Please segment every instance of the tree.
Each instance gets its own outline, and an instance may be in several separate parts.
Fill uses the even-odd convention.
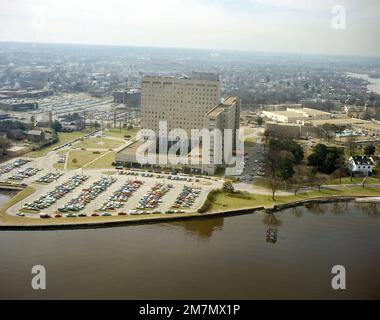
[[[291,139],[283,139],[279,137],[273,138],[273,137],[269,139],[268,143],[269,149],[277,152],[282,151],[287,151],[291,153],[294,157],[295,163],[299,164],[303,159],[304,157],[304,152],[301,145]]]
[[[76,164],[78,161],[76,158],[73,158],[72,161],[72,163]]]
[[[333,172],[333,176],[336,178],[339,178],[339,182],[342,182],[342,177],[346,176],[347,175],[347,171],[346,164],[343,157],[341,157],[339,161],[338,168]]]
[[[325,137],[329,143],[332,140],[334,140],[336,133],[339,129],[338,128],[336,125],[328,123],[324,124],[323,124],[321,128],[322,132],[325,134]]]
[[[357,138],[356,135],[352,134],[349,137],[348,145],[350,154],[352,156],[354,155],[354,151],[355,151],[357,147],[357,142],[356,144],[357,140],[356,142]]]
[[[55,129],[55,132],[60,132],[62,131],[62,127],[61,123],[57,120],[56,120],[52,123],[51,127],[54,131]]]
[[[299,164],[303,159],[304,157],[304,152],[302,146],[293,140],[291,139],[286,139],[282,144],[282,148],[283,150],[291,152],[294,157],[295,163]]]
[[[270,184],[272,195],[272,201],[275,201],[275,194],[279,188],[281,184],[281,180],[277,177],[275,177],[270,180]]]
[[[319,177],[314,177],[312,181],[314,185],[316,185],[318,187],[318,191],[321,192],[321,188],[323,184],[324,185],[327,181],[327,178],[323,176],[317,176]]]
[[[256,120],[257,125],[260,127],[263,125],[264,121],[262,117],[258,117]]]
[[[376,147],[373,145],[367,145],[364,150],[365,155],[370,156],[374,155],[376,150]]]
[[[232,193],[234,192],[234,188],[232,183],[229,181],[225,181],[223,184],[223,191],[228,193]]]
[[[299,174],[295,174],[290,180],[291,185],[295,196],[297,195],[298,191],[304,187],[308,183],[308,179],[306,177],[302,176]]]
[[[5,138],[0,138],[0,157],[1,157],[7,153],[7,149],[9,148],[11,144],[9,140]]]
[[[314,151],[308,158],[308,162],[310,166],[316,167],[318,171],[328,174],[333,173],[339,166],[339,162],[343,154],[342,150],[335,147],[328,147],[322,144],[318,144],[314,149]]]
[[[281,158],[279,162],[279,169],[278,167],[279,172],[278,174],[281,179],[287,184],[287,181],[295,174],[294,167],[294,162],[292,158],[288,156],[284,156],[286,157]]]

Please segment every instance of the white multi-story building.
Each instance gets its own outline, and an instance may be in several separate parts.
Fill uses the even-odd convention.
[[[204,124],[204,117],[207,112],[220,103],[220,83],[218,74],[193,72],[191,78],[160,77],[150,76],[143,77],[142,82],[141,111],[141,128],[154,130],[157,136],[159,131],[159,121],[166,121],[168,131],[178,128],[185,130],[188,137],[190,137],[192,129],[202,129]]]
[[[157,138],[158,146],[163,146],[162,141],[159,137],[159,121],[167,121],[167,133],[175,129],[182,129],[186,136],[169,137],[167,148],[180,137],[181,141],[188,138],[188,157],[193,157],[195,153],[202,160],[202,150],[210,150],[211,163],[200,162],[196,164],[183,165],[182,168],[209,174],[215,173],[216,169],[225,164],[214,161],[214,148],[219,148],[223,155],[224,140],[214,144],[213,134],[211,134],[211,142],[206,149],[201,137],[192,137],[192,130],[207,129],[211,132],[215,129],[231,129],[233,133],[231,151],[236,149],[236,131],[240,126],[240,99],[236,97],[228,97],[221,104],[219,76],[215,74],[194,72],[190,78],[156,77],[145,76],[142,81],[141,120],[141,139],[117,153],[116,162],[126,164],[130,166],[140,166],[136,161],[136,150],[142,145],[144,138],[149,137],[148,130],[153,130]],[[158,152],[166,151],[160,148],[156,148]]]
[[[349,169],[352,173],[357,174],[361,174],[365,176],[367,176],[372,175],[373,169],[375,165],[374,161],[372,157],[362,156],[353,156],[355,157],[350,157],[349,162]]]

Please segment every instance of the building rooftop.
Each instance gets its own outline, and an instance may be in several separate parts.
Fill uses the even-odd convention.
[[[210,110],[206,115],[207,116],[212,117],[216,117],[224,111],[224,108],[220,105],[218,106],[217,106]]]
[[[302,118],[302,115],[299,113],[292,111],[264,111],[269,113],[273,113],[272,114],[283,116],[286,116],[290,118]]]
[[[179,77],[173,76],[169,76],[151,75],[147,75],[142,78],[144,79],[142,80],[151,78],[152,79],[159,79],[166,80],[164,79],[173,80],[192,80],[211,81],[219,81],[219,75],[214,73],[196,72],[192,72],[192,73],[191,77],[183,76]]]
[[[330,116],[331,114],[331,113],[315,109],[309,108],[287,108],[287,111],[294,112],[301,114],[306,117],[325,116]]]
[[[231,97],[227,97],[224,101],[223,104],[227,106],[230,106],[236,103],[237,103],[238,98],[235,96],[229,96]]]
[[[232,106],[237,103],[238,98],[234,96],[230,96],[224,100],[224,102],[216,106],[206,113],[206,116],[216,117],[217,116],[221,113],[227,108]]]
[[[145,141],[142,139],[138,139],[140,140],[137,140],[131,144],[119,151],[118,154],[132,155],[136,155],[138,149]]]
[[[355,118],[330,118],[330,119],[310,120],[310,123],[315,126],[321,126],[324,124],[329,123],[327,124],[342,125],[363,124],[371,123],[368,121]]]
[[[372,158],[365,156],[356,156],[352,157],[355,164],[358,165],[374,165],[374,162]]]
[[[30,130],[26,133],[29,135],[38,135],[38,136],[42,134],[43,131],[41,130]]]

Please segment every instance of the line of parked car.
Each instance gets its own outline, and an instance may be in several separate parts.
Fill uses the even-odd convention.
[[[60,156],[57,162],[58,163],[65,163],[66,161],[66,156]]]
[[[176,208],[190,208],[194,203],[197,197],[199,197],[199,196],[201,192],[201,188],[190,187],[188,186],[184,186],[182,191],[181,192],[178,196],[173,206],[171,207]]]
[[[27,163],[33,161],[29,159],[17,159],[7,164],[0,167],[0,175],[7,173],[18,167],[22,166]]]
[[[94,182],[89,188],[83,189],[81,193],[77,196],[71,199],[67,204],[57,210],[60,212],[80,211],[85,208],[86,205],[93,200],[100,194],[106,190],[110,186],[118,180],[113,177],[104,177]]]
[[[192,179],[188,177],[178,176],[173,176],[169,175],[167,178],[170,180],[179,181],[184,181],[191,182],[192,180]]]
[[[162,204],[162,198],[165,194],[169,192],[169,190],[174,187],[173,186],[172,184],[167,184],[157,183],[150,189],[148,193],[145,194],[139,202],[139,205],[135,207],[137,208],[135,209],[153,209],[158,207],[161,202]]]
[[[140,175],[139,172],[133,171],[124,171],[120,170],[119,173],[121,175],[125,175],[138,176]]]
[[[56,151],[66,147],[71,147],[72,145],[73,144],[79,141],[83,141],[85,138],[89,138],[89,137],[94,135],[95,133],[99,131],[99,130],[93,132],[85,134],[83,137],[79,137],[68,142],[64,144],[58,146],[54,148],[53,147],[53,151]]]
[[[38,211],[49,207],[53,204],[59,199],[60,199],[86,181],[90,177],[82,175],[75,175],[71,177],[66,182],[55,187],[53,191],[49,192],[33,202],[27,203],[22,207],[25,209],[34,211]]]
[[[134,192],[140,188],[143,183],[143,181],[137,180],[131,180],[129,181],[128,181],[110,196],[102,205],[100,209],[101,210],[114,210],[123,207],[124,205],[133,194]]]
[[[58,180],[62,175],[63,177],[63,173],[57,172],[50,172],[48,173],[36,180],[36,182],[41,183],[45,183],[47,184],[53,182],[54,180]]]
[[[12,180],[16,180],[21,181],[27,178],[31,177],[35,175],[43,169],[41,169],[30,167],[23,169],[19,169],[16,173],[9,177],[8,179]]]

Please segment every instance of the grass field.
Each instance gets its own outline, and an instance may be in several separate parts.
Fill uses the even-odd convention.
[[[107,136],[124,139],[123,138],[126,136],[130,136],[130,138],[134,137],[140,129],[141,128],[131,128],[133,129],[122,128],[121,130],[118,128],[115,128],[102,132]]]
[[[244,138],[244,141],[247,142],[256,143],[257,142],[257,138],[255,137],[248,137]]]
[[[64,169],[64,165],[66,164],[62,163],[56,163],[54,164],[53,165],[53,166],[55,169],[62,170]]]
[[[66,132],[62,132],[58,133],[59,138],[59,142],[50,146],[43,148],[39,150],[29,152],[24,156],[28,157],[35,158],[44,156],[49,152],[53,150],[56,147],[66,143],[74,139],[81,137],[90,131],[86,130],[82,130],[84,131]]]
[[[109,169],[114,168],[111,163],[115,161],[116,152],[110,151],[112,152],[109,152],[99,159],[88,165],[85,169]]]
[[[95,149],[110,149],[116,148],[122,145],[122,142],[117,140],[108,139],[100,138],[90,138],[80,142],[76,144],[75,145],[76,148]]]
[[[334,185],[343,184],[358,184],[362,183],[363,179],[362,177],[353,177],[352,182],[350,177],[343,177],[340,183],[340,179],[339,178],[328,182],[328,184]],[[371,177],[367,177],[365,184],[380,184],[380,179],[375,178]]]
[[[340,182],[340,178],[329,180],[323,185],[330,185],[349,184],[361,184],[363,180],[363,178],[359,177],[353,177],[352,182],[350,177],[343,177]],[[270,184],[268,179],[258,178],[256,178],[253,183],[255,187],[260,187],[270,189]],[[368,177],[365,182],[365,185],[370,184],[380,184],[380,179],[372,177]],[[280,190],[285,190],[285,183],[281,183]],[[292,187],[290,184],[289,188],[291,192]]]
[[[273,203],[271,195],[257,195],[252,193],[244,192],[235,194],[231,194],[222,192],[217,194],[208,211],[210,212],[251,207],[260,206],[270,207],[276,204],[281,204],[308,199],[335,196],[380,196],[380,188],[368,187],[363,188],[361,187],[355,187],[342,190],[321,189],[321,192],[315,191],[299,194],[296,196],[276,196]]]
[[[86,151],[72,150],[74,151],[70,151],[69,156],[67,163],[67,169],[78,169],[82,167],[86,164],[103,155],[106,152],[100,152],[100,154],[94,154],[93,151]],[[76,159],[76,162],[73,162],[74,159]]]

